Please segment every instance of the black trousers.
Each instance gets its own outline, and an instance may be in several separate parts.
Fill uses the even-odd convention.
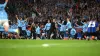
[[[36,36],[40,38],[40,34],[36,34]]]
[[[24,36],[24,38],[27,38],[27,34],[25,30],[22,30],[22,36]]]
[[[62,39],[64,38],[64,31],[61,31],[59,35],[59,40],[60,38],[61,35]]]
[[[2,32],[0,32],[0,39],[2,39]]]
[[[87,36],[97,36],[97,32],[87,32]]]
[[[36,33],[35,32],[31,32],[31,37],[33,37],[33,39],[36,39]]]
[[[47,32],[47,39],[50,39],[50,34],[51,36],[50,31],[50,30],[45,31]]]
[[[51,29],[50,33],[51,34],[49,35],[54,34],[52,37],[52,39],[56,39],[56,31],[54,30],[53,32]]]
[[[85,38],[84,36],[87,36],[87,32],[82,32],[82,38],[86,39]]]
[[[19,36],[22,36],[22,28],[20,27],[18,27],[19,31]]]
[[[68,29],[68,35],[70,38],[70,33],[71,29],[72,28]]]
[[[97,37],[100,41],[100,31],[97,31]]]

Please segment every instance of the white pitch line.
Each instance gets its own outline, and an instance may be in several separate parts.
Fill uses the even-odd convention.
[[[1,44],[0,42],[0,48],[39,48],[43,47],[46,46],[47,47],[89,47],[97,45],[100,45],[100,43],[82,43],[81,45],[78,43],[44,43],[44,45],[44,46],[43,46],[43,44],[35,44],[37,45],[33,44],[25,44],[27,45],[19,44]],[[45,44],[46,44],[47,45],[45,45]]]

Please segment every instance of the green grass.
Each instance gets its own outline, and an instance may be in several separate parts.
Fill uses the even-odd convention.
[[[0,40],[0,56],[100,56],[100,41],[93,41],[79,40]],[[46,44],[50,45],[48,47],[44,47],[41,45]]]

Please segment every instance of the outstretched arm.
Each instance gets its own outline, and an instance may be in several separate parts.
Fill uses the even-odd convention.
[[[8,1],[9,0],[5,0],[4,7],[5,7]]]
[[[18,21],[18,16],[16,14],[16,18]]]

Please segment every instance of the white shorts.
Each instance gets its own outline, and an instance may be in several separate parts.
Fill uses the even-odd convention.
[[[8,20],[0,20],[0,25],[3,26],[9,26]]]

